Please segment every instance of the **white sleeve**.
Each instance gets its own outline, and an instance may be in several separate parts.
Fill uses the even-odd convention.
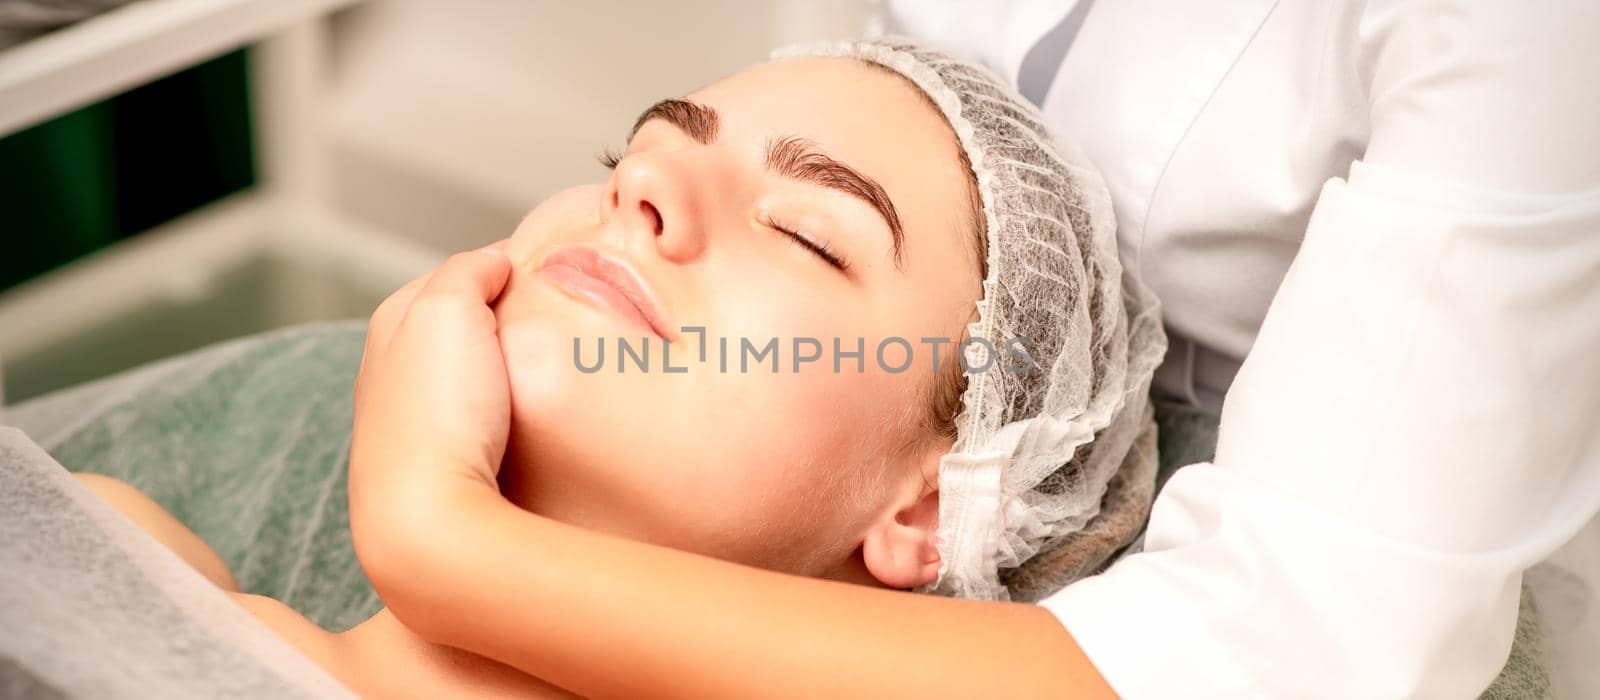
[[[1522,572],[1570,538],[1600,511],[1600,127],[1600,55],[1594,47],[1600,3],[1578,1],[1537,5],[1483,2],[1373,3],[1362,26],[1373,131],[1363,162],[1324,186],[1303,245],[1226,400],[1215,462],[1184,467],[1169,481],[1154,507],[1144,551],[1045,600],[1114,689],[1125,697],[1472,697],[1489,685],[1508,657]]]

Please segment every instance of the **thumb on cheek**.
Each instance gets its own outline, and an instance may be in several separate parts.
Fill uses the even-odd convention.
[[[503,251],[489,248],[453,254],[433,274],[421,291],[418,297],[442,297],[483,304],[493,301],[505,287],[511,272],[510,262]]]

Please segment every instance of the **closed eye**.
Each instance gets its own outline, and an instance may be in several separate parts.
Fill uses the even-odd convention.
[[[765,218],[763,224],[782,235],[791,242],[800,246],[841,272],[847,272],[850,266],[848,259],[834,252],[831,247],[803,234],[798,231],[778,224],[770,218]],[[609,170],[615,170],[623,155],[617,149],[607,148],[598,157],[600,164]]]
[[[821,243],[797,231],[778,224],[768,217],[763,222],[766,226],[779,233],[792,242],[811,252],[828,264],[842,272],[846,272],[849,267],[849,260],[834,252],[826,243]]]

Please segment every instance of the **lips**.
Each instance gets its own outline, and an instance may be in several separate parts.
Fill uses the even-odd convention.
[[[605,254],[592,247],[579,245],[560,248],[547,255],[538,271],[539,275],[569,296],[614,313],[623,319],[665,340],[671,341],[674,336],[653,294],[637,273],[622,261]]]

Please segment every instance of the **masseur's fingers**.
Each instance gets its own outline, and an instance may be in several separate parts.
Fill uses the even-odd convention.
[[[387,349],[398,327],[409,311],[414,300],[437,272],[436,268],[408,282],[385,299],[375,310],[369,319],[363,353],[358,369],[358,377],[364,375],[370,360]],[[502,239],[484,248],[504,253],[510,239]],[[357,381],[356,391],[360,392],[362,382]]]
[[[426,334],[450,334],[462,342],[472,342],[496,332],[493,312],[488,305],[502,292],[510,276],[511,266],[503,252],[495,249],[481,249],[453,255],[434,271],[411,300],[394,334],[396,338],[414,327]]]
[[[411,302],[413,308],[425,301],[441,300],[451,304],[461,303],[474,307],[485,306],[496,298],[503,289],[510,275],[511,267],[503,249],[492,246],[453,255],[434,271]]]
[[[430,271],[406,283],[386,298],[377,308],[369,319],[363,359],[376,351],[380,351],[388,346],[394,332],[406,314],[413,300],[433,276],[435,271]],[[496,250],[504,253],[510,239],[503,239],[485,247],[489,250]]]
[[[395,329],[409,307],[412,300],[434,272],[430,271],[406,283],[386,298],[377,308],[369,320],[365,351],[368,354],[387,347]]]

